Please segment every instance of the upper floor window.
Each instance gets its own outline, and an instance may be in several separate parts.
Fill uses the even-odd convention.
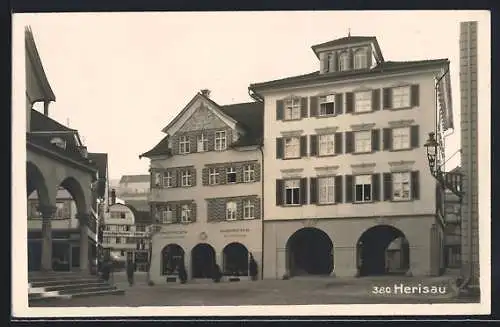
[[[198,137],[197,146],[197,151],[199,152],[203,152],[208,151],[208,138],[206,138],[204,134],[202,134]]]
[[[398,87],[392,88],[392,108],[401,108],[410,107],[411,93],[411,87],[409,86],[401,86],[403,87]]]
[[[356,131],[354,134],[355,149],[354,149],[356,153],[361,153],[368,152],[372,151],[372,135],[371,131]]]
[[[219,132],[215,132],[215,150],[219,151],[224,150],[225,150],[227,146],[226,133],[225,131],[217,131]]]
[[[189,205],[187,204],[183,204],[181,208],[181,222],[190,222],[191,220],[191,210]]]
[[[319,155],[331,155],[335,153],[335,134],[322,134],[324,135],[319,135]]]
[[[354,93],[354,99],[355,109],[354,107],[355,112],[368,112],[372,110],[372,91],[361,91],[363,92],[358,92]]]
[[[229,167],[226,172],[227,176],[227,183],[236,183],[237,179],[236,171],[234,167]]]
[[[320,107],[319,108],[319,115],[321,116],[334,115],[335,113],[335,95],[328,95],[319,98]]]
[[[292,180],[286,180],[284,184],[285,186],[285,204],[288,205],[296,205],[300,204],[300,181],[299,179],[296,179]]]
[[[335,189],[334,186],[335,177],[331,176],[332,177],[324,177],[318,178],[318,189],[319,197],[318,202],[322,204],[334,203],[335,199],[334,194]]]
[[[343,52],[339,57],[339,70],[341,71],[345,71],[349,70],[349,55],[347,52]]]
[[[398,173],[392,173],[392,190],[393,191],[392,198],[394,201],[405,201],[411,199],[411,190],[410,186],[411,178],[411,172],[400,172]]]
[[[284,101],[284,107],[285,113],[284,118],[285,120],[289,120],[300,119],[301,117],[301,102],[300,98],[292,98]]]
[[[64,150],[65,148],[66,150],[66,141],[63,139],[59,137],[53,137],[50,142],[54,145]]]
[[[56,211],[55,218],[58,219],[63,219],[70,218],[70,213],[69,206],[64,202],[57,202],[56,205]]]
[[[392,131],[392,149],[396,150],[409,149],[411,145],[410,140],[410,127],[401,127],[399,128],[393,128]]]
[[[184,154],[186,154],[190,152],[190,145],[189,138],[186,136],[181,136],[179,139],[179,153]]]
[[[255,179],[255,175],[254,166],[251,164],[244,166],[244,182],[253,182]]]
[[[284,158],[296,158],[300,157],[300,138],[298,137],[286,137],[288,138],[284,138]]]
[[[245,200],[243,203],[243,218],[248,219],[254,218],[255,216],[255,209],[253,201],[249,199],[250,200]]]
[[[191,172],[188,170],[183,170],[181,173],[181,186],[185,187],[187,186],[191,186]]]
[[[209,171],[209,183],[210,185],[214,185],[219,184],[219,173],[217,169],[218,168],[210,168]]]
[[[357,175],[354,182],[355,186],[355,202],[368,202],[372,201],[372,175]]]
[[[237,205],[236,202],[231,201],[227,203],[226,204],[226,220],[236,220],[237,209]]]
[[[163,186],[167,188],[172,187],[172,175],[170,171],[165,171],[163,177]]]
[[[360,69],[367,68],[368,56],[368,54],[366,50],[364,49],[359,49],[361,50],[357,50],[354,55],[354,69]]]

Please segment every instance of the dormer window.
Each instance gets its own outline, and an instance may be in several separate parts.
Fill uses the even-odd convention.
[[[59,137],[56,137],[51,139],[51,144],[52,144],[64,150],[66,149],[66,141]]]
[[[360,49],[356,51],[354,55],[354,69],[362,69],[367,68],[367,64],[368,60],[367,55],[368,57],[367,51],[364,49]]]
[[[349,55],[347,52],[343,52],[339,57],[339,70],[341,71],[345,71],[349,70]]]

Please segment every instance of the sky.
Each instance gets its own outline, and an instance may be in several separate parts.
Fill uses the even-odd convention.
[[[451,61],[450,71],[452,84],[455,130],[446,140],[447,156],[453,155],[460,147],[459,38],[459,22],[464,21],[479,20],[479,27],[489,28],[488,12],[454,11],[343,12],[335,11],[325,12],[312,11],[308,12],[209,12],[187,13],[81,13],[17,14],[13,18],[14,29],[23,29],[25,24],[31,26],[40,56],[48,79],[56,96],[56,101],[50,105],[49,115],[61,123],[78,130],[89,152],[107,152],[109,159],[109,174],[112,179],[117,179],[126,174],[148,174],[149,159],[137,157],[155,145],[165,136],[161,131],[182,109],[200,89],[211,89],[211,98],[219,104],[227,104],[252,101],[247,92],[249,84],[312,72],[319,69],[319,62],[311,49],[312,45],[347,36],[349,29],[352,36],[376,36],[385,60],[402,61],[447,58]],[[460,155],[455,155],[445,166],[452,168],[459,164]]]

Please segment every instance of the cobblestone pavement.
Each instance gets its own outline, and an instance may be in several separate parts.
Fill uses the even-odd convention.
[[[229,305],[290,305],[313,304],[346,304],[391,303],[397,304],[412,303],[449,303],[474,302],[470,300],[457,299],[448,282],[449,278],[445,277],[421,279],[408,277],[400,278],[389,277],[371,278],[335,278],[331,277],[299,278],[284,281],[279,280],[248,281],[215,283],[207,281],[193,281],[186,284],[171,283],[148,286],[146,282],[145,276],[137,276],[135,286],[129,287],[124,276],[116,275],[113,280],[116,285],[126,291],[125,295],[107,295],[66,300],[55,300],[33,304],[38,307],[113,306],[168,306]],[[440,287],[444,294],[420,294],[424,286],[430,287],[435,286]],[[407,294],[403,294],[404,287],[414,287]],[[383,288],[385,294],[381,294]]]

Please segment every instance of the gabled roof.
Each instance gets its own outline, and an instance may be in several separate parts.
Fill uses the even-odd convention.
[[[149,157],[155,155],[163,155],[170,156],[172,155],[171,150],[170,148],[169,150],[168,144],[169,136],[167,135],[156,145],[150,150],[138,156],[140,160],[143,157]]]
[[[119,183],[139,183],[150,182],[150,175],[146,175],[142,174],[143,175],[123,175],[121,178]]]
[[[381,63],[370,69],[345,71],[331,72],[322,74],[318,71],[302,75],[294,76],[281,79],[258,83],[250,84],[249,89],[257,93],[259,89],[264,89],[270,87],[299,86],[311,82],[323,82],[334,81],[353,78],[363,78],[373,75],[389,73],[406,72],[447,64],[449,64],[448,59],[435,59],[433,60],[405,61],[386,61]]]
[[[34,109],[31,109],[31,116],[30,125],[31,131],[60,131],[65,132],[72,131],[77,132],[77,130],[68,127],[56,121]]]

